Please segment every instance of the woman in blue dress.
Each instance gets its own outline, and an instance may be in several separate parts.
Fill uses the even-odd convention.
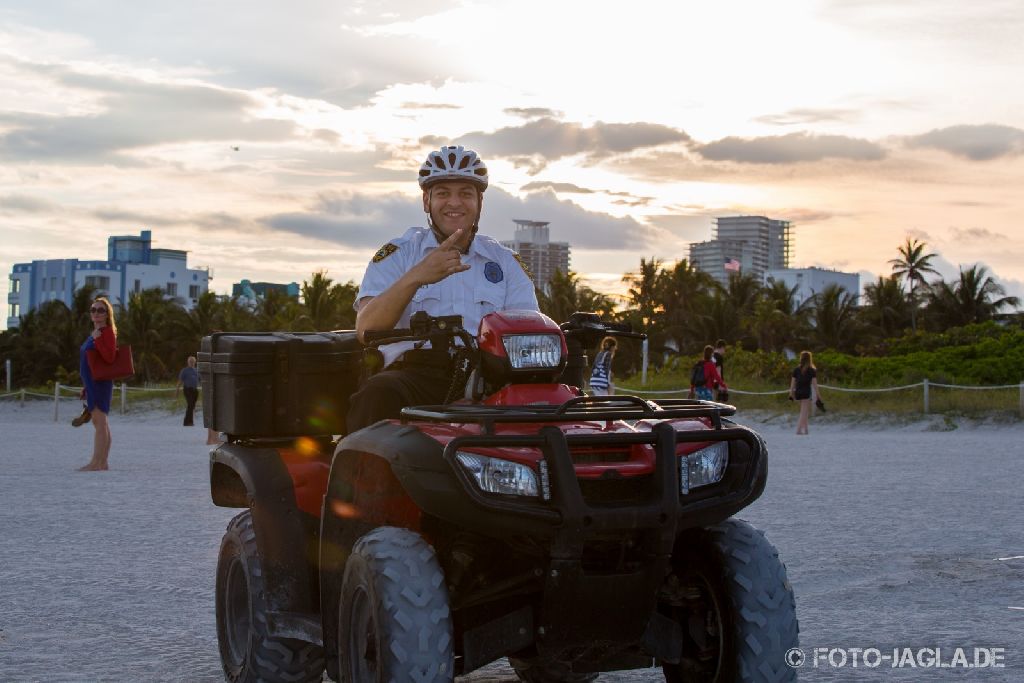
[[[113,380],[93,380],[87,359],[87,350],[96,349],[105,362],[113,363],[116,353],[116,328],[113,309],[109,301],[103,297],[97,297],[90,307],[90,316],[94,329],[80,348],[80,373],[83,383],[86,405],[85,412],[78,422],[91,421],[95,428],[93,453],[90,462],[78,470],[83,471],[99,471],[108,469],[108,459],[112,440],[108,420],[113,395]]]

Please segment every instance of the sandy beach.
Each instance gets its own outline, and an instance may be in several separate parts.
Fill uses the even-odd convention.
[[[940,418],[897,425],[813,421],[808,438],[793,435],[793,415],[750,423],[766,437],[770,454],[769,482],[764,497],[739,515],[761,529],[780,550],[796,594],[801,646],[808,660],[800,670],[801,680],[1024,680],[1024,539],[1021,534],[1024,472],[1024,426],[950,422]],[[88,461],[93,427],[71,428],[71,406],[53,423],[52,404],[0,403],[0,681],[222,681],[214,623],[214,571],[221,535],[236,510],[217,508],[210,501],[204,428],[182,428],[179,415],[156,412],[112,415],[113,446],[108,473],[78,473],[74,469]],[[813,659],[814,648],[877,648],[883,654],[897,648],[939,648],[947,664],[956,648],[1001,648],[1005,668],[893,668],[888,661],[872,668],[830,665],[827,658]],[[500,662],[459,680],[489,683],[516,681],[506,663]],[[660,681],[660,669],[602,674],[601,682]]]

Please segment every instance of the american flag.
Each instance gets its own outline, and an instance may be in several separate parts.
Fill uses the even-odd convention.
[[[726,258],[724,262],[724,269],[727,271],[740,272],[741,268],[741,264],[739,260],[732,258]]]

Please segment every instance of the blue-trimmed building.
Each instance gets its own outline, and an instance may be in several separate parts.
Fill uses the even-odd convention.
[[[252,282],[247,279],[243,279],[238,283],[234,283],[232,287],[232,297],[246,299],[252,301],[259,299],[265,298],[268,292],[273,291],[290,298],[298,300],[301,292],[300,284],[293,282],[286,284],[280,283],[258,282]]]
[[[70,307],[76,290],[89,283],[116,305],[126,306],[132,293],[156,287],[189,310],[209,288],[210,274],[207,268],[187,268],[187,251],[174,249],[153,248],[151,231],[145,230],[138,236],[112,236],[108,238],[108,252],[106,261],[88,261],[76,259],[53,259],[14,264],[10,277],[7,328],[17,328],[21,316],[49,301],[60,300]]]

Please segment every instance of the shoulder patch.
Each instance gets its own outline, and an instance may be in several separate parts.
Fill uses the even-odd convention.
[[[505,278],[502,270],[500,264],[494,261],[488,261],[485,265],[484,272],[487,280],[492,283],[499,283]]]
[[[395,252],[400,248],[394,244],[389,242],[381,247],[375,254],[372,259],[372,262],[379,263]]]
[[[522,258],[518,252],[513,251],[512,253],[514,257],[530,280],[533,281],[533,276],[529,268]]]

